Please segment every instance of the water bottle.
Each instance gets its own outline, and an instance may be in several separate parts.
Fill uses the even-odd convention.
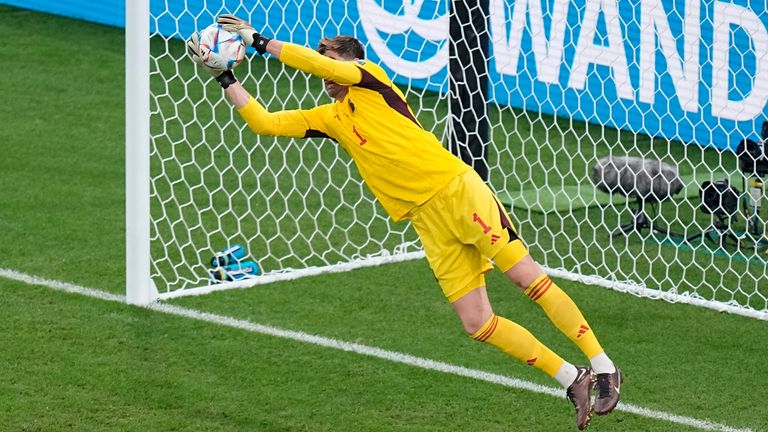
[[[211,278],[218,281],[232,281],[244,279],[261,274],[261,270],[258,264],[253,261],[243,261],[238,263],[217,267],[209,271]]]
[[[223,249],[215,253],[211,260],[211,267],[219,267],[226,266],[238,263],[246,256],[246,250],[241,244],[236,244]]]

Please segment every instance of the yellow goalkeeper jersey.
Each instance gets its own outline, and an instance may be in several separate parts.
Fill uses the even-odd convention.
[[[324,56],[311,49],[284,42],[280,57],[282,62],[295,68],[348,87],[349,91],[343,100],[306,110],[290,110],[271,113],[253,99],[238,111],[256,134],[301,138],[326,137],[334,139],[353,159],[363,179],[390,216],[396,221],[410,218],[410,211],[427,201],[458,175],[472,168],[445,149],[434,135],[422,127],[407,104],[404,95],[391,81],[381,67],[365,60],[339,61]]]

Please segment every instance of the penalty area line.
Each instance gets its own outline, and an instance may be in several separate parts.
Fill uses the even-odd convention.
[[[244,330],[250,332],[282,338],[353,353],[439,372],[470,378],[504,386],[562,398],[564,397],[564,390],[560,388],[544,386],[520,379],[465,367],[370,346],[325,337],[297,331],[283,329],[235,318],[163,303],[153,303],[142,307],[155,311]],[[0,267],[0,277],[32,285],[47,287],[54,290],[82,295],[103,300],[125,303],[125,296],[110,293],[65,282],[51,280]],[[646,408],[622,402],[615,409],[644,417],[687,426],[702,430],[728,432],[759,432],[754,429],[738,428],[723,424]]]

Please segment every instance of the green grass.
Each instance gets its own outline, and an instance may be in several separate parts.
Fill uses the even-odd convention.
[[[0,254],[3,266],[38,273],[78,275],[78,282],[117,291],[121,291],[124,279],[124,71],[123,36],[119,30],[2,7],[0,35],[19,40],[14,44],[0,44],[0,56],[13,59],[17,66],[4,68],[0,82],[3,98],[0,108],[0,219]],[[39,20],[25,24],[30,37],[14,38],[21,19]],[[63,26],[59,31],[50,31],[57,26]]]
[[[572,407],[565,400],[302,343],[0,279],[0,430],[15,431],[506,431],[573,431]],[[27,36],[13,44],[0,44],[1,58],[10,59],[0,79],[0,137],[0,267],[116,293],[124,292],[124,118],[123,35],[121,30],[0,6],[0,37],[16,40],[20,25]],[[643,407],[768,432],[767,389],[762,380],[768,337],[766,322],[683,305],[643,299],[599,288],[561,281],[561,285],[579,304],[609,353],[626,371],[623,401]],[[174,304],[251,321],[369,345],[510,376],[552,386],[548,377],[466,337],[423,260],[397,264],[176,300]],[[489,290],[496,312],[523,324],[557,352],[573,362],[584,362],[576,348],[553,328],[541,311],[494,272],[489,277]],[[705,278],[734,291],[750,270],[747,266],[701,275],[660,266],[675,249],[647,244],[633,237],[625,243],[639,258],[635,269],[665,276],[669,282],[696,284]],[[587,208],[560,222],[531,214],[515,214],[525,232],[540,223],[549,229],[534,235],[543,255],[551,261],[554,244],[565,248],[562,235],[592,229],[582,221],[598,219],[598,212]],[[593,420],[593,431],[689,431],[698,430],[623,412]],[[617,261],[611,248],[578,264],[599,268],[600,260]],[[579,256],[584,245],[570,244],[574,258]],[[524,140],[521,148],[533,153],[533,141]],[[751,279],[755,289],[764,290],[763,279]],[[204,87],[212,98],[218,90],[210,83]],[[317,158],[334,158],[336,154],[316,153]],[[221,105],[216,115],[232,115]],[[277,152],[257,157],[280,158]]]
[[[282,339],[262,335],[2,280],[3,312],[0,324],[15,331],[2,333],[0,390],[11,398],[0,407],[4,430],[132,430],[385,431],[533,430],[538,431],[571,430],[571,408],[564,400]],[[762,404],[768,394],[764,386],[755,385],[754,373],[763,367],[765,323],[680,305],[666,305],[599,290],[566,286],[590,315],[626,371],[625,401],[649,408],[766,430],[766,419]],[[412,262],[401,268],[390,266],[347,273],[337,279],[319,278],[182,300],[182,305],[390,349],[552,385],[539,372],[511,362],[504,356],[463,336],[439,292],[429,288],[430,277],[424,263]],[[576,352],[521,295],[508,295],[508,288],[492,289],[498,312],[515,316],[558,350],[576,359]],[[696,430],[621,412],[594,420],[591,431],[689,431]],[[353,284],[367,279],[371,293],[339,290],[338,284]],[[404,272],[414,277],[394,287],[384,281],[401,279]],[[411,307],[385,300],[408,295]]]

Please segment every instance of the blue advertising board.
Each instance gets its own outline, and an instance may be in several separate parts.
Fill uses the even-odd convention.
[[[490,0],[490,31],[489,96],[499,104],[597,123],[652,136],[732,150],[743,137],[759,139],[760,125],[768,113],[768,14],[763,0],[703,1],[699,0]],[[441,92],[447,91],[448,37],[448,0],[358,0],[254,2],[239,0],[151,0],[151,31],[170,37],[184,38],[207,25],[220,13],[234,13],[247,19],[266,34],[300,44],[315,45],[321,37],[348,34],[360,38],[368,48],[368,56],[389,71],[397,82]],[[124,25],[125,1],[107,0],[92,2],[69,0],[5,0],[1,2],[116,26]]]

